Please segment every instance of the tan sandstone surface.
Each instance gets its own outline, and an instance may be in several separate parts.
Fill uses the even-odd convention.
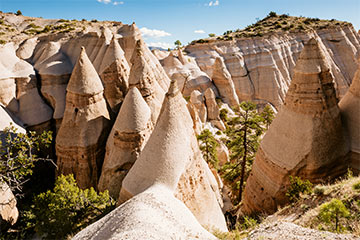
[[[342,125],[330,68],[325,59],[325,55],[317,40],[311,39],[305,46],[301,53],[294,70],[294,75],[284,104],[261,142],[258,152],[245,188],[242,211],[246,213],[260,212],[265,211],[270,213],[276,211],[277,207],[284,204],[287,200],[285,194],[289,181],[289,175],[297,176],[315,183],[338,176],[346,171],[348,164],[345,157],[349,150],[343,135]]]

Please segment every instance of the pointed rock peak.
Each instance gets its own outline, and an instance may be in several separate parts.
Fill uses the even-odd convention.
[[[204,94],[205,98],[208,99],[215,99],[216,97],[215,93],[214,92],[211,88],[207,88],[207,89]]]
[[[179,88],[178,87],[177,81],[176,80],[172,80],[170,84],[169,89],[166,95],[166,96],[173,97],[179,94],[180,92]]]
[[[352,81],[352,84],[350,86],[349,91],[356,96],[360,97],[360,62],[359,60],[358,67],[357,71],[356,71]]]
[[[171,53],[164,59],[163,60],[165,66],[172,68],[182,68],[183,64],[174,56],[173,52],[169,52]]]
[[[311,38],[305,45],[304,43],[304,47],[300,54],[299,58],[293,71],[302,74],[314,74],[322,72],[329,71],[329,66],[325,58],[325,54],[322,49],[319,43],[315,38]]]
[[[102,27],[101,30],[101,37],[106,39],[106,42],[107,44],[110,43],[111,40],[113,35],[110,29],[106,27]]]
[[[121,132],[139,132],[145,129],[151,118],[151,111],[149,107],[143,98],[140,92],[136,87],[132,87],[128,92],[125,98],[113,128]]]
[[[184,55],[183,54],[182,50],[180,49],[178,49],[178,58],[180,62],[181,62],[184,66],[187,62]]]
[[[81,51],[72,73],[67,87],[67,91],[74,93],[81,94],[93,95],[99,93],[103,91],[103,86],[101,81],[96,71],[88,57],[85,48],[81,46]]]
[[[101,64],[99,72],[100,74],[108,67],[113,63],[118,60],[126,59],[125,58],[124,52],[122,49],[117,39],[116,39],[114,35],[106,51]]]
[[[142,56],[144,52],[143,50],[143,46],[144,44],[143,40],[139,39],[141,40],[137,40],[136,43],[133,53],[133,54],[131,58],[131,64],[134,64],[136,62],[138,58]]]

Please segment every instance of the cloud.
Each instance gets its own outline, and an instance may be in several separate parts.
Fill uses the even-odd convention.
[[[219,0],[214,0],[216,1],[210,1],[208,4],[209,7],[216,6],[220,5],[219,4]]]
[[[125,3],[122,1],[116,1],[112,2],[112,0],[96,0],[100,3],[108,4],[111,3],[115,6],[117,5],[121,5]]]
[[[122,1],[118,2],[113,2],[113,5],[117,6],[115,5],[121,5],[125,3]]]
[[[111,3],[111,0],[97,0],[98,2],[106,4]]]
[[[140,30],[144,38],[147,37],[155,38],[159,38],[169,36],[171,36],[171,34],[162,30],[153,29],[149,29],[145,27],[142,27]]]
[[[194,33],[201,34],[205,34],[205,31],[203,30],[195,30]]]
[[[150,47],[156,47],[165,49],[172,48],[173,48],[173,45],[169,43],[163,42],[153,42],[146,44]]]

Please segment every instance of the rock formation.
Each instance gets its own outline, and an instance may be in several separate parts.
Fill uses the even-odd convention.
[[[202,123],[205,123],[207,119],[207,110],[204,102],[204,98],[202,94],[197,90],[195,90],[191,93],[189,103],[193,105],[197,112],[200,119]]]
[[[107,48],[103,58],[103,60],[99,68],[99,74],[102,81],[104,85],[104,96],[110,107],[114,113],[118,113],[121,104],[128,90],[128,80],[130,72],[130,68],[125,58],[124,53],[119,44],[117,39],[113,37],[110,44]]]
[[[125,98],[124,102],[121,108],[107,142],[106,149],[106,153],[101,175],[98,186],[98,190],[103,191],[108,189],[111,196],[116,199],[119,195],[122,183],[122,181],[138,157],[152,131],[151,114],[150,109],[142,97],[139,91],[136,87],[132,87],[129,91]]]
[[[119,201],[123,202],[136,195],[155,185],[160,185],[165,187],[174,193],[177,188],[176,194],[193,213],[200,223],[226,231],[226,224],[219,203],[222,199],[217,198],[218,187],[215,179],[204,160],[202,159],[192,127],[193,124],[184,99],[177,88],[177,82],[172,82],[164,102],[159,119],[152,134],[139,157],[125,178],[120,192]]]
[[[160,85],[158,81],[162,79],[157,78],[156,73],[155,67],[151,63],[148,53],[149,50],[145,47],[143,41],[139,40],[134,51],[131,61],[132,65],[130,73],[129,82],[129,86],[132,87],[134,86],[138,88],[151,110],[151,117],[153,124],[155,124],[160,112],[165,93]],[[167,81],[167,76],[165,75],[162,81]]]
[[[235,90],[234,84],[230,74],[227,69],[226,66],[223,61],[220,57],[217,57],[214,64],[213,71],[212,79],[214,83],[217,87],[219,91],[220,95],[224,102],[229,104],[231,106],[238,106],[239,104],[239,100]]]
[[[220,118],[220,109],[216,101],[216,97],[212,89],[208,88],[205,92],[205,100],[207,108],[207,112],[208,120],[209,121],[216,127],[221,130],[225,130],[226,129],[224,124]]]
[[[73,174],[80,188],[96,187],[98,179],[100,174],[104,151],[105,136],[109,117],[105,100],[103,96],[103,87],[99,77],[87,56],[84,48],[82,48],[79,58],[75,66],[67,87],[66,103],[64,117],[56,138],[56,149],[58,170],[58,174]]]
[[[339,107],[341,112],[346,131],[347,131],[346,135],[349,137],[350,143],[350,156],[351,166],[357,174],[360,172],[360,64],[356,72],[351,85],[348,91],[344,97],[339,103]]]
[[[19,215],[18,210],[16,206],[17,202],[10,188],[6,183],[2,182],[0,184],[0,225],[2,225],[3,221],[8,223],[12,225],[16,223],[17,220]]]
[[[92,239],[90,240],[117,239],[126,239],[130,240],[147,239],[152,239],[156,240],[163,239],[195,239],[208,240],[216,238],[203,228],[185,205],[180,201],[174,197],[172,192],[164,186],[156,185],[135,196],[111,212],[100,220],[86,228],[74,236],[73,240]]]
[[[305,46],[294,69],[294,75],[284,105],[279,112],[262,141],[245,188],[242,211],[246,213],[260,212],[265,211],[269,213],[276,211],[277,207],[287,201],[285,194],[289,181],[289,176],[297,176],[315,183],[335,177],[346,172],[347,164],[345,156],[348,152],[348,147],[344,139],[339,110],[332,77],[329,66],[325,60],[324,53],[316,39],[311,39]]]

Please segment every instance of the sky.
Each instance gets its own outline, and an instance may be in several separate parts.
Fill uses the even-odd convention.
[[[25,16],[61,19],[113,20],[129,24],[133,22],[141,29],[144,38],[148,45],[166,48],[173,48],[175,40],[180,40],[184,46],[193,40],[207,37],[210,32],[219,35],[228,30],[241,29],[265,17],[271,10],[279,14],[287,14],[294,16],[316,17],[322,19],[336,19],[351,22],[358,31],[360,27],[360,0],[243,0],[118,0],[0,0],[0,10],[4,12],[15,12],[20,9]]]

